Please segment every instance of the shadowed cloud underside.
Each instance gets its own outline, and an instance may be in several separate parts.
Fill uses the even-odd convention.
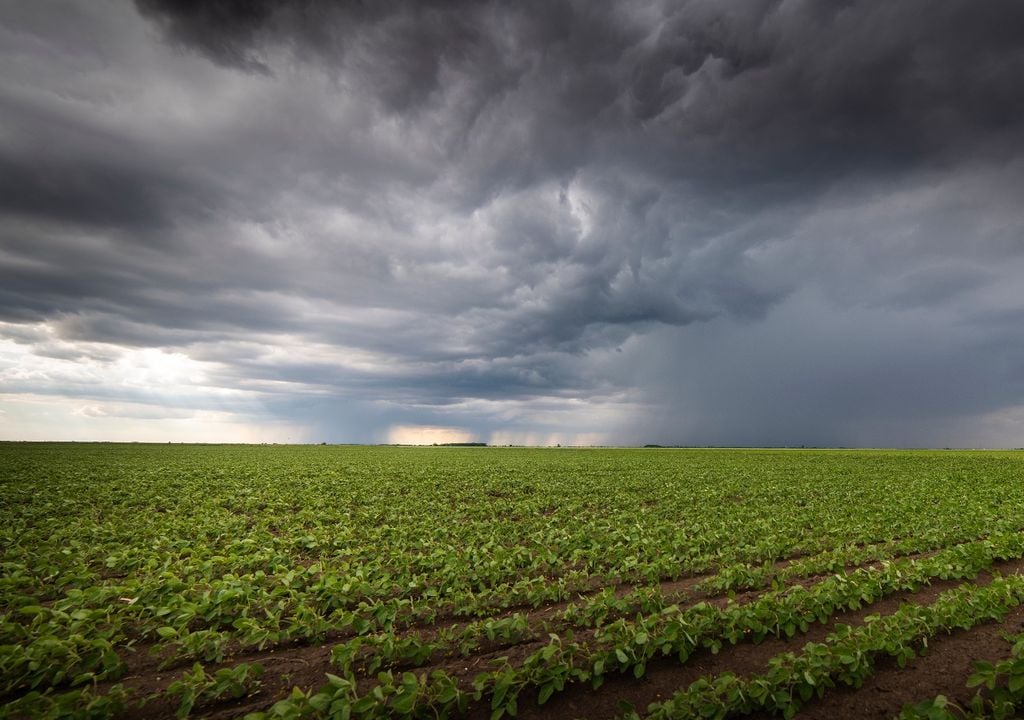
[[[0,438],[395,442],[591,443],[1024,446],[1024,95],[1024,4],[1012,1],[869,2],[380,2],[109,2],[5,5],[0,19]]]

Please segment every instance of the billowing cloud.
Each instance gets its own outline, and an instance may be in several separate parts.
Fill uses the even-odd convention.
[[[1019,320],[1024,316],[1024,215],[1018,196],[1024,184],[1024,49],[1018,37],[1024,10],[1018,2],[774,2],[482,3],[182,2],[138,0],[0,9],[0,379],[3,436],[19,437],[35,401],[59,405],[75,437],[107,437],[140,422],[152,435],[208,412],[236,427],[276,427],[293,440],[387,441],[398,428],[441,428],[496,442],[763,444],[1016,445],[1024,398]]]

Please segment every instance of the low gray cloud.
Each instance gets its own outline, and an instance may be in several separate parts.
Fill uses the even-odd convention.
[[[781,2],[477,3],[181,2],[138,0],[0,9],[0,334],[10,342],[2,388],[11,395],[65,396],[88,404],[80,417],[112,417],[95,402],[117,402],[116,375],[126,363],[147,379],[146,363],[191,368],[178,380],[197,389],[191,403],[292,421],[311,439],[381,440],[390,425],[458,426],[485,437],[599,436],[609,442],[850,444],[1013,444],[1022,401],[1017,324],[1024,302],[1021,289],[1024,161],[1021,5],[1015,2]],[[135,404],[147,391],[136,386],[120,399]]]

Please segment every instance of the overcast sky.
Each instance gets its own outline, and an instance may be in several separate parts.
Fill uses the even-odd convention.
[[[494,443],[944,446],[1024,446],[1024,3],[1017,0],[579,2],[414,2],[71,0],[0,3],[0,439],[399,442],[474,440]]]

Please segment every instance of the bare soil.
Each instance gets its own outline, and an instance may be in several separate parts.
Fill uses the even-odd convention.
[[[518,717],[526,720],[583,717],[599,720],[621,715],[623,702],[643,711],[649,703],[667,698],[699,677],[729,671],[742,676],[764,671],[770,658],[784,651],[799,651],[805,643],[824,639],[837,623],[857,624],[868,614],[888,614],[907,601],[926,603],[962,581],[938,581],[915,592],[898,593],[859,610],[834,614],[826,624],[815,624],[790,640],[769,638],[758,644],[742,642],[714,654],[704,649],[693,654],[684,665],[671,657],[652,661],[640,681],[629,674],[609,676],[602,687],[594,691],[590,686],[571,685],[540,707],[528,693],[521,696]],[[823,699],[807,706],[803,718],[893,716],[906,702],[916,702],[940,693],[959,700],[973,695],[963,686],[974,659],[997,659],[1010,653],[1002,634],[1024,629],[1024,609],[1019,609],[1001,625],[987,625],[933,640],[929,653],[901,669],[886,660],[880,660],[877,673],[860,690],[831,690]],[[331,653],[335,638],[321,643],[287,645],[261,651],[238,652],[228,661],[207,671],[244,662],[258,662],[265,668],[261,687],[249,697],[195,708],[192,716],[225,720],[268,708],[295,688],[316,689],[325,683],[325,673],[332,672]],[[417,674],[442,668],[468,685],[477,674],[489,668],[491,659],[507,656],[513,665],[545,644],[545,640],[485,648],[470,658],[433,658],[430,666],[416,669]],[[129,674],[120,681],[141,697],[165,691],[168,685],[181,676],[182,667],[158,670],[159,659],[150,657],[144,648],[128,658]],[[664,587],[690,604],[700,601],[725,602],[724,598],[691,591],[706,575],[664,583]],[[129,713],[132,718],[172,718],[177,707],[176,699],[160,697]],[[551,619],[566,603],[555,603],[528,612],[532,623]],[[1003,573],[1024,572],[1024,559],[994,564],[993,569]],[[471,705],[467,717],[488,718],[491,714],[488,702]],[[739,602],[751,602],[762,593],[748,592],[734,598]],[[576,640],[586,642],[592,631],[576,630]],[[818,578],[801,578],[788,583],[808,585]],[[992,575],[983,572],[975,582],[987,583]],[[433,634],[424,627],[423,636]]]
[[[628,674],[609,677],[601,688],[595,690],[585,687],[569,687],[542,706],[527,702],[522,703],[517,717],[526,720],[553,720],[570,717],[583,717],[593,720],[613,718],[622,713],[620,702],[626,702],[642,712],[651,703],[666,699],[699,678],[730,671],[739,676],[753,675],[764,671],[770,658],[787,651],[798,653],[807,642],[820,642],[839,624],[855,625],[861,623],[868,614],[891,614],[904,602],[928,604],[944,591],[960,585],[963,581],[937,581],[915,592],[901,592],[859,609],[833,615],[826,624],[814,624],[804,633],[798,633],[791,639],[768,638],[759,644],[745,643],[725,647],[716,654],[703,650],[696,652],[682,666],[674,658],[664,658],[648,665],[646,674],[640,681]],[[993,568],[1005,573],[1024,570],[1024,559],[996,564]],[[815,717],[828,718],[859,717],[858,711],[847,714],[836,712]],[[911,698],[917,701],[938,693],[921,695],[918,689],[911,688]],[[991,573],[985,572],[976,579],[978,585],[991,581]],[[1001,656],[1008,654],[1009,646],[1003,643]],[[903,704],[898,704],[891,715],[898,713]],[[994,631],[997,638],[1005,629]],[[973,652],[968,646],[963,652]],[[857,690],[849,695],[860,695]],[[887,666],[881,662],[880,669]]]
[[[907,704],[914,704],[942,693],[962,707],[968,706],[975,693],[975,689],[966,687],[966,679],[974,672],[973,664],[977,661],[995,662],[1010,655],[1011,646],[1003,637],[1007,634],[1018,634],[1024,630],[1024,607],[1018,607],[1001,623],[976,626],[968,631],[960,631],[930,639],[924,652],[901,669],[892,658],[885,657],[877,663],[875,672],[860,689],[840,688],[832,690],[822,698],[806,706],[796,717],[808,720],[825,720],[845,717],[878,718],[892,718]]]

